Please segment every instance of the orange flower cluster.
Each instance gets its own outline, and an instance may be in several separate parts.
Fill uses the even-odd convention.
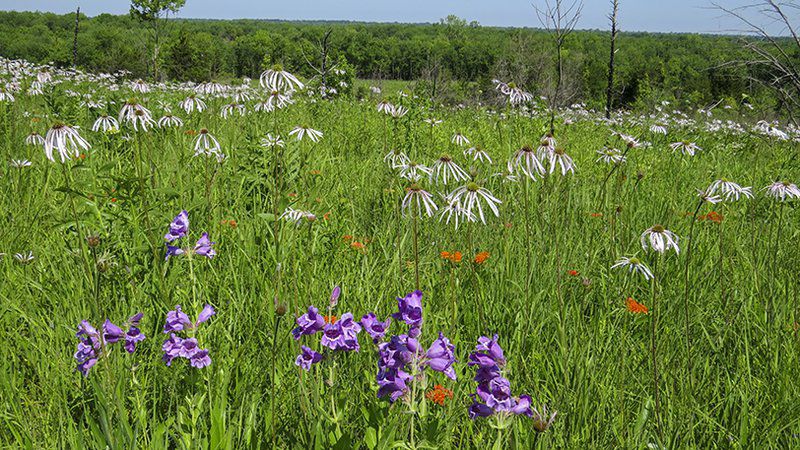
[[[626,307],[629,312],[636,314],[648,314],[649,310],[646,306],[638,302],[631,297],[628,297],[626,301]]]
[[[462,260],[463,254],[459,251],[452,252],[445,251],[441,251],[440,254],[441,259],[448,260],[454,263],[460,263]]]
[[[574,270],[569,270],[568,273],[571,276],[575,277],[580,275],[580,273],[578,271]]]
[[[227,225],[231,227],[232,229],[236,229],[238,227],[238,223],[234,220],[233,219],[229,220],[223,220],[220,222],[222,226],[223,225]]]
[[[194,136],[198,133],[194,130],[190,129],[184,132],[185,134],[190,136]]]
[[[446,399],[453,399],[453,393],[451,390],[444,388],[442,385],[436,384],[432,390],[428,391],[425,395],[426,399],[427,399],[438,405],[443,406]]]
[[[597,212],[593,213],[592,213],[589,215],[593,218],[596,218],[603,217],[603,213]]]
[[[325,323],[330,324],[334,324],[338,321],[338,317],[334,315],[328,316],[329,315],[325,315],[324,318]]]
[[[486,251],[485,251],[478,253],[474,258],[474,263],[478,264],[482,264],[487,260],[490,258],[490,253]]]
[[[716,211],[712,211],[707,214],[702,215],[698,216],[698,220],[704,221],[710,221],[718,224],[721,223],[724,217]]]

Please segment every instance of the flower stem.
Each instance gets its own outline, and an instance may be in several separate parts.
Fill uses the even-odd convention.
[[[420,287],[419,278],[419,263],[418,248],[417,225],[417,214],[416,210],[412,207],[412,216],[413,238],[413,246],[415,266],[415,287],[418,291]]]

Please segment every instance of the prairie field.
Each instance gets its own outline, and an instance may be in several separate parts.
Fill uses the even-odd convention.
[[[494,448],[794,448],[800,445],[798,275],[799,130],[765,122],[728,120],[725,110],[679,112],[665,102],[645,115],[617,112],[609,120],[579,104],[553,111],[515,85],[498,82],[493,102],[448,107],[408,91],[374,87],[366,97],[323,98],[277,66],[258,79],[216,83],[158,83],[2,60],[0,75],[8,84],[0,93],[0,255],[0,446],[11,448],[339,448],[343,449]]]

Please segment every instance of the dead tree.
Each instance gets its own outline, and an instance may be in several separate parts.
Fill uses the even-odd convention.
[[[320,84],[323,94],[327,93],[328,86],[327,85],[328,74],[335,69],[336,65],[329,66],[328,62],[330,50],[330,45],[329,41],[332,33],[332,29],[326,31],[321,39],[317,41],[317,49],[319,53],[319,64],[318,66],[312,63],[306,55],[301,45],[301,51],[308,65],[316,72],[320,79]]]
[[[735,65],[763,69],[767,76],[749,76],[750,80],[766,87],[774,92],[785,106],[789,119],[796,125],[795,110],[800,107],[800,60],[797,56],[800,51],[800,38],[798,34],[798,24],[793,24],[787,11],[792,10],[800,10],[800,2],[793,0],[780,1],[772,0],[759,0],[751,4],[735,8],[725,7],[718,3],[713,3],[714,7],[739,21],[746,28],[738,31],[752,35],[741,39],[744,48],[748,50],[751,58],[729,62],[723,65]],[[765,25],[761,25],[756,16],[773,26],[782,28],[774,33],[768,31]],[[775,37],[782,34],[789,38]]]
[[[77,67],[78,49],[78,35],[79,31],[80,11],[80,7],[78,7],[76,11],[74,32],[73,47],[72,51],[73,53],[72,67],[75,68]]]
[[[550,120],[550,135],[554,134],[554,125],[556,110],[561,106],[560,99],[563,80],[563,47],[567,36],[573,32],[581,15],[583,4],[583,0],[572,0],[567,7],[565,0],[544,0],[543,8],[533,5],[541,25],[553,36],[556,52],[555,88],[549,98]]]
[[[612,0],[612,11],[609,17],[611,25],[610,50],[608,77],[606,93],[606,106],[605,115],[606,119],[610,119],[612,107],[614,78],[616,46],[616,41],[618,33],[617,20],[618,14],[619,0]]]

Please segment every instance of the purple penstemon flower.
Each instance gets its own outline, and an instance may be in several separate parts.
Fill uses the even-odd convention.
[[[170,336],[163,342],[162,347],[163,354],[162,359],[169,367],[175,358],[183,358],[188,360],[191,366],[199,369],[207,366],[211,364],[211,360],[208,349],[200,348],[198,341],[194,336],[185,338],[180,337],[175,333],[183,331],[193,331],[197,329],[199,325],[207,321],[216,313],[212,305],[206,304],[203,309],[199,314],[195,322],[191,321],[187,314],[182,311],[180,305],[176,305],[175,309],[167,313],[165,324],[163,330],[164,333],[170,333]]]
[[[418,336],[420,333],[423,320],[422,315],[422,307],[421,302],[423,295],[422,291],[417,290],[408,294],[404,297],[398,297],[398,312],[392,315],[395,319],[404,321],[410,328],[408,334],[414,337]]]
[[[292,330],[292,334],[295,340],[299,340],[302,335],[311,335],[323,330],[325,326],[325,321],[323,316],[319,314],[319,312],[317,308],[313,306],[309,306],[307,313],[301,316],[296,319],[297,327]]]
[[[80,322],[76,336],[79,340],[74,357],[77,363],[77,370],[87,377],[90,370],[98,361],[101,354],[109,351],[110,346],[124,339],[124,348],[129,353],[135,353],[136,343],[143,341],[145,336],[138,327],[140,321],[144,313],[139,313],[129,318],[126,324],[128,328],[127,332],[106,318],[102,328],[102,333],[97,330],[86,320]]]
[[[477,417],[488,417],[499,413],[504,417],[522,414],[533,418],[533,412],[531,408],[531,398],[527,395],[513,397],[509,380],[502,376],[501,368],[505,365],[506,361],[503,351],[498,342],[498,335],[490,338],[483,336],[479,338],[475,351],[470,356],[469,366],[474,366],[478,368],[475,379],[478,383],[475,394],[471,394],[473,402],[469,409],[469,415],[473,420]]]
[[[451,379],[456,381],[456,375],[452,366],[455,362],[454,346],[440,331],[439,337],[435,340],[426,354],[426,360],[423,364],[435,371],[443,373]]]
[[[391,323],[391,317],[387,318],[385,322],[379,321],[374,313],[370,312],[362,317],[360,323],[364,329],[370,336],[376,344],[383,339]]]
[[[325,324],[320,344],[333,350],[359,351],[360,347],[358,342],[357,335],[362,328],[358,323],[354,321],[352,313],[345,313],[339,320],[334,323]]]
[[[217,254],[213,247],[217,243],[211,241],[207,233],[204,232],[197,241],[194,247],[182,247],[176,243],[187,236],[189,231],[189,219],[187,210],[182,210],[173,220],[170,224],[168,232],[165,236],[166,244],[166,260],[173,256],[197,254],[212,259]]]
[[[323,358],[322,354],[319,353],[304,345],[301,345],[301,354],[296,357],[295,364],[303,369],[303,370],[308,371],[310,370],[312,365],[320,362]]]

